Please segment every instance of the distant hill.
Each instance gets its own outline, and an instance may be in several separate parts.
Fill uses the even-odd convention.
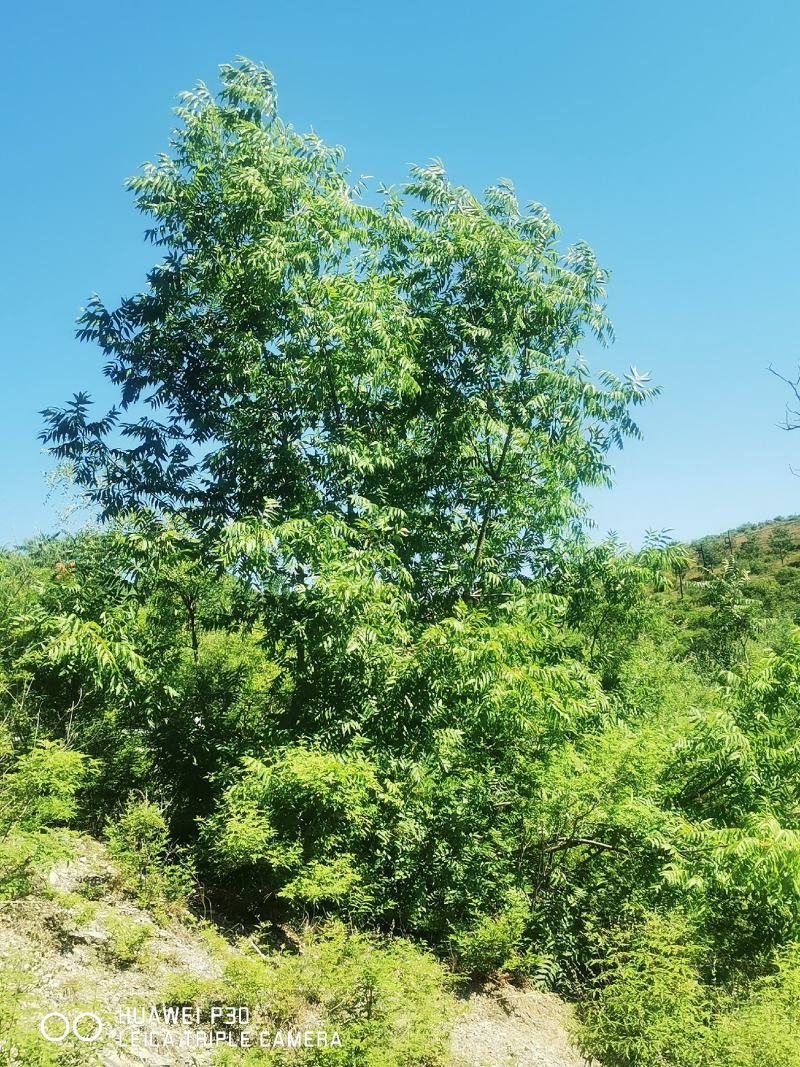
[[[713,546],[727,556],[738,555],[746,542],[757,543],[766,554],[770,554],[769,541],[772,534],[778,529],[786,531],[797,547],[796,551],[800,553],[800,514],[782,516],[756,523],[746,523],[718,534],[706,535],[689,543],[691,548],[699,553],[701,549]]]
[[[685,576],[687,584],[701,582],[709,573],[721,567],[725,560],[733,560],[739,569],[749,575],[748,587],[750,595],[761,602],[766,614],[789,616],[800,624],[800,515],[781,516],[759,523],[746,523],[724,532],[703,537],[689,543],[694,562]]]
[[[779,536],[784,544],[785,558],[800,556],[800,514],[794,515],[780,515],[760,523],[744,523],[720,534],[710,534],[687,543],[701,564],[712,567],[723,558],[764,559],[781,559]]]

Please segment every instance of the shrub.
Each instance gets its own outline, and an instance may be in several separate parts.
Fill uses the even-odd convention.
[[[63,744],[43,741],[27,752],[16,754],[8,744],[0,754],[0,896],[15,896],[24,892],[29,884],[32,872],[36,865],[53,862],[64,853],[64,844],[49,828],[70,822],[74,818],[77,806],[77,795],[92,775],[96,764],[83,754],[69,749]]]
[[[714,1067],[800,1067],[800,1021],[796,1007],[800,1001],[800,947],[788,946],[779,954],[775,973],[756,982],[745,997],[731,1002],[726,1011],[720,1013],[710,1043],[709,1063]]]
[[[365,757],[357,753],[345,756],[300,746],[283,750],[269,763],[253,759],[245,760],[241,772],[225,792],[217,812],[204,823],[201,835],[219,875],[246,877],[252,890],[277,894],[300,910],[320,911],[335,903],[346,915],[365,915],[372,901],[352,852],[354,845],[363,855],[376,826],[380,786],[374,769]]]
[[[526,958],[519,952],[530,918],[530,908],[528,900],[522,893],[512,892],[505,908],[497,914],[489,916],[480,916],[470,928],[456,934],[453,940],[453,946],[461,966],[474,973],[485,975],[499,971],[513,972],[525,969]]]
[[[653,915],[635,932],[620,932],[607,953],[596,988],[583,1009],[580,1043],[586,1054],[597,1057],[605,1067],[700,1067],[703,1063],[703,1047],[709,1036],[709,1003],[696,969],[696,950],[692,944],[690,927],[679,918],[664,918]]]
[[[45,827],[67,823],[74,817],[77,808],[76,795],[89,779],[95,764],[83,754],[69,749],[63,743],[42,741],[29,751],[19,755],[6,772],[0,775],[0,829],[8,830],[33,831]]]
[[[173,854],[168,827],[161,808],[146,799],[131,799],[119,817],[107,825],[106,830],[109,851],[119,865],[123,880],[143,904],[151,906],[178,905],[185,903],[193,884],[193,868],[185,857],[181,857],[179,862],[169,862]]]
[[[104,922],[108,938],[104,945],[105,953],[112,962],[123,968],[142,961],[144,949],[156,929],[152,924],[145,922],[136,922],[125,916],[111,916]]]
[[[232,959],[225,969],[224,988],[227,1003],[255,1005],[259,1027],[327,1029],[330,1036],[334,1030],[341,1036],[341,1047],[324,1050],[304,1049],[293,1062],[310,1065],[320,1061],[338,1067],[439,1067],[447,1062],[448,1021],[454,1010],[446,972],[431,956],[402,939],[382,940],[350,930],[336,921],[305,933],[301,954]],[[285,1062],[286,1052],[265,1050],[247,1054],[247,1062],[270,1064]],[[225,1063],[240,1062],[235,1053]]]

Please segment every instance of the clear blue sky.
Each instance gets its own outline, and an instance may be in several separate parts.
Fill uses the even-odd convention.
[[[522,198],[542,201],[563,228],[565,240],[586,239],[613,273],[609,303],[618,343],[591,363],[650,370],[665,392],[640,419],[646,437],[618,456],[616,489],[593,496],[597,523],[637,543],[645,527],[671,527],[682,539],[780,513],[800,511],[800,484],[789,465],[800,467],[800,436],[780,432],[785,390],[765,370],[770,361],[790,372],[800,358],[797,324],[800,291],[799,5],[792,0],[648,3],[632,0],[471,4],[454,0],[385,4],[156,0],[125,4],[83,0],[75,4],[29,2],[9,6],[4,18],[0,200],[3,222],[0,432],[0,542],[14,542],[56,523],[56,507],[45,504],[47,460],[38,451],[39,409],[85,387],[101,397],[99,353],[73,340],[73,319],[91,291],[111,302],[136,290],[156,256],[141,240],[144,223],[133,210],[122,180],[166,146],[175,94],[201,78],[213,84],[217,65],[242,54],[267,63],[277,75],[283,117],[347,147],[352,169],[393,183],[402,180],[408,164],[442,156],[454,181],[481,188],[501,175],[513,179]]]

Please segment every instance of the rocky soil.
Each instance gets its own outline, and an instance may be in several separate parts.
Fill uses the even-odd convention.
[[[469,1067],[587,1067],[588,1062],[575,1049],[570,1038],[573,1019],[571,1008],[554,994],[505,986],[488,988],[471,994],[466,1002],[465,1011],[454,1027],[451,1048],[455,1058]]]
[[[117,873],[100,844],[88,838],[79,838],[73,859],[56,864],[50,871],[44,893],[0,903],[0,969],[4,990],[16,997],[20,1008],[37,1021],[46,1012],[94,1011],[105,1020],[107,1032],[99,1042],[81,1046],[76,1063],[106,1067],[204,1067],[214,1062],[211,1049],[182,1047],[188,1027],[159,1023],[159,1032],[174,1034],[174,1047],[156,1049],[132,1045],[118,1014],[132,1004],[159,1004],[171,976],[178,973],[213,979],[221,973],[220,957],[202,931],[178,920],[158,922],[120,890]],[[553,994],[504,986],[485,987],[465,997],[451,1037],[452,1067],[587,1067],[570,1042],[571,1009]],[[0,1053],[0,1063],[28,1067],[11,1049]]]

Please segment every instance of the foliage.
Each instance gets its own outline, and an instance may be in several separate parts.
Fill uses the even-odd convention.
[[[17,1006],[19,994],[26,988],[21,976],[6,965],[0,973],[0,1067],[18,1067],[20,1062],[29,1064],[33,1067],[53,1067],[57,1061],[53,1050],[40,1040],[33,1026],[21,1016]]]
[[[586,1054],[602,1057],[602,1063],[611,1067],[644,1067],[651,1064],[697,1067],[793,1067],[800,1062],[800,1030],[797,1019],[798,972],[797,945],[790,944],[776,957],[771,973],[758,980],[745,992],[713,994],[701,982],[698,955],[684,919],[655,920],[652,916],[628,945],[610,952],[604,982],[584,1006],[579,1036]]]
[[[76,815],[76,792],[84,785],[91,770],[89,763],[81,753],[69,750],[57,742],[40,741],[34,748],[19,755],[13,763],[9,761],[0,778],[0,799],[4,831],[12,826],[24,831],[34,831],[46,826],[68,822]],[[13,757],[9,750],[7,757]]]
[[[746,658],[748,643],[755,636],[759,609],[754,599],[747,594],[748,575],[740,570],[735,561],[726,560],[718,571],[711,572],[704,583],[704,596],[701,603],[706,610],[703,628],[693,645],[698,653],[719,668],[725,669],[731,667],[735,662]]]
[[[10,737],[6,734],[0,754],[0,896],[13,896],[27,889],[33,868],[47,859],[56,860],[59,849],[57,839],[45,832],[46,828],[67,823],[74,819],[77,810],[76,795],[88,780],[93,770],[92,762],[81,753],[68,750],[62,743],[41,741],[27,752],[15,750]]]
[[[93,418],[87,394],[46,413],[45,438],[106,521],[101,526],[29,543],[0,557],[0,845],[13,859],[7,893],[25,892],[42,828],[65,822],[105,836],[127,886],[159,914],[194,900],[247,929],[305,929],[303,953],[228,959],[223,987],[274,1025],[297,1022],[310,1004],[349,1036],[331,1063],[431,1067],[442,1062],[450,1000],[440,958],[466,977],[498,975],[550,985],[584,1001],[582,1043],[609,1067],[768,1067],[797,1060],[798,1035],[788,1016],[795,993],[800,922],[797,725],[800,703],[800,575],[790,519],[770,533],[756,526],[684,546],[655,531],[635,553],[613,538],[592,545],[584,529],[583,489],[609,481],[612,449],[637,432],[631,412],[652,393],[645,375],[593,377],[578,353],[584,334],[608,338],[603,272],[586,246],[560,252],[557,228],[538,204],[523,210],[505,181],[478,198],[449,182],[440,164],[414,169],[406,185],[363,198],[335,151],[278,119],[271,75],[245,61],[221,70],[222,91],[185,94],[170,151],[130,183],[162,256],[143,292],[110,311],[95,297],[81,317],[81,335],[98,343],[119,402],[106,417]],[[123,965],[136,962],[144,932],[114,933],[109,949]],[[185,979],[174,995],[202,999],[214,990]]]
[[[340,1035],[341,1045],[323,1050],[304,1049],[295,1062],[311,1064],[321,1062],[350,1067],[439,1067],[447,1062],[448,1022],[454,1011],[448,976],[433,958],[399,937],[387,942],[365,936],[334,922],[304,936],[302,953],[267,957],[234,958],[226,965],[223,977],[225,1002],[251,1005],[256,1025],[289,1028],[300,1024],[305,1004],[311,1004],[324,1030]],[[277,1049],[245,1053],[248,1062],[278,1064],[286,1057],[286,1050]],[[224,1063],[239,1063],[235,1052]]]
[[[784,526],[777,526],[771,532],[769,536],[769,546],[771,551],[780,558],[781,564],[783,564],[788,553],[792,551],[795,546],[794,540],[788,529]]]
[[[185,901],[193,886],[193,872],[191,864],[183,857],[176,863],[168,862],[174,851],[171,844],[167,823],[160,809],[147,799],[130,801],[120,815],[108,824],[106,831],[110,855],[117,861],[124,881],[142,903],[150,906],[175,904]]]
[[[402,190],[385,189],[368,202],[348,179],[339,151],[282,123],[270,73],[247,62],[221,68],[221,90],[216,100],[204,85],[183,95],[170,150],[129,182],[139,208],[151,221],[148,237],[164,255],[148,276],[147,289],[111,310],[94,296],[80,319],[79,337],[99,343],[119,401],[105,416],[92,419],[88,394],[80,393],[64,408],[47,409],[45,439],[106,516],[149,507],[186,516],[199,527],[258,514],[273,500],[282,521],[326,514],[352,527],[378,513],[422,597],[480,596],[535,565],[548,540],[579,514],[578,490],[609,480],[608,451],[638,432],[629,411],[652,394],[643,375],[591,377],[574,350],[586,330],[603,340],[611,335],[603,304],[606,274],[584,243],[560,253],[557,228],[540,204],[523,210],[506,180],[477,197],[449,182],[440,163],[414,168]]]
[[[665,919],[653,916],[648,918],[628,942],[622,937],[610,947],[604,962],[604,982],[586,1004],[581,1035],[586,1054],[599,1057],[606,1067],[642,1067],[646,1064],[661,1067],[697,1067],[704,1063],[702,1048],[707,1036],[709,1010],[705,991],[697,973],[691,934],[677,917]]]
[[[148,923],[132,922],[129,917],[120,918],[111,916],[105,923],[107,939],[104,943],[104,950],[109,959],[116,965],[125,968],[141,961],[147,943],[154,931],[154,927]]]
[[[790,945],[776,959],[774,972],[757,982],[744,998],[735,999],[720,1012],[711,1042],[712,1051],[708,1059],[721,1067],[796,1067],[800,1062],[800,1036],[796,1008],[800,979],[796,945]]]

